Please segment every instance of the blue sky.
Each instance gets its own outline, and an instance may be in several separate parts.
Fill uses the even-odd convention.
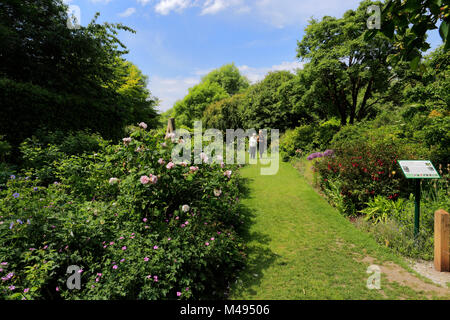
[[[232,62],[253,82],[261,80],[267,72],[274,70],[294,70],[302,65],[296,58],[296,42],[301,39],[309,17],[320,18],[325,15],[340,17],[347,9],[356,9],[361,0],[65,0],[68,4],[78,6],[81,10],[81,25],[87,25],[97,11],[102,13],[98,21],[119,22],[136,30],[137,34],[121,33],[120,38],[130,51],[126,58],[136,64],[149,78],[149,88],[154,96],[161,100],[159,110],[164,111],[172,107],[173,103],[187,94],[187,89],[199,82],[201,77],[213,69]],[[437,32],[433,32],[430,39],[434,48],[441,43]]]

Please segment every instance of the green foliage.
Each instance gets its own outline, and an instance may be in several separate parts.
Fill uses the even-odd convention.
[[[269,128],[278,129],[283,132],[288,128],[292,127],[297,124],[295,113],[296,109],[290,103],[286,103],[286,88],[284,85],[295,77],[293,74],[287,71],[270,72],[262,81],[250,87],[247,92],[247,102],[244,111],[243,119],[245,128],[254,128],[258,129]]]
[[[401,60],[411,61],[411,67],[416,68],[420,62],[421,54],[429,49],[430,45],[427,41],[427,32],[439,28],[440,35],[445,45],[445,50],[450,49],[450,34],[449,30],[450,20],[450,9],[448,3],[444,0],[409,0],[405,1],[397,0],[388,0],[384,7],[381,16],[382,23],[381,32],[388,37],[395,41],[395,46],[398,52],[390,58],[397,61]],[[367,33],[366,38],[368,40],[376,34],[378,30],[376,29]]]
[[[320,174],[321,178],[320,184],[322,189],[329,189],[329,180],[334,181],[338,179],[341,183],[341,188],[340,192],[347,201],[352,203],[355,210],[361,210],[370,199],[377,195],[393,199],[410,195],[411,187],[401,173],[397,163],[398,159],[413,159],[426,157],[428,151],[417,145],[408,144],[403,140],[397,137],[394,128],[389,126],[377,128],[366,128],[362,126],[350,126],[345,128],[335,136],[330,146],[336,152],[334,157],[324,157],[316,161],[315,166]],[[351,215],[356,212],[346,212]]]
[[[247,78],[241,75],[239,69],[232,63],[223,66],[210,72],[210,73],[203,77],[202,82],[210,82],[219,84],[230,96],[240,93],[246,90],[249,86],[249,82]]]
[[[134,31],[120,24],[96,24],[97,14],[88,26],[77,29],[68,29],[66,7],[60,0],[31,0],[19,1],[13,0],[0,5],[0,105],[0,132],[16,148],[24,139],[33,135],[36,129],[43,128],[50,130],[82,130],[88,128],[98,132],[106,138],[120,138],[125,125],[141,120],[146,121],[152,126],[156,115],[154,108],[156,101],[149,96],[144,77],[140,73],[135,66],[123,62],[122,55],[127,52],[124,45],[117,39],[118,31]]]
[[[221,298],[238,268],[242,267],[244,247],[239,235],[243,218],[238,199],[242,183],[232,167],[223,168],[219,165],[200,164],[195,168],[184,165],[168,166],[175,143],[141,129],[132,132],[129,139],[118,145],[101,142],[101,149],[95,154],[59,157],[52,162],[57,181],[46,186],[32,168],[17,177],[10,177],[6,187],[0,191],[0,259],[3,277],[11,276],[0,283],[0,299],[7,299],[188,299]],[[82,268],[81,278],[82,290],[67,290],[67,267],[71,265],[77,265]],[[57,156],[64,153],[49,145],[29,157],[38,163],[43,152]],[[233,169],[231,179],[224,175],[226,169]],[[152,179],[148,184],[144,176]]]
[[[233,96],[219,101],[211,104],[205,109],[203,116],[203,123],[206,128],[213,128],[225,131],[228,129],[234,129],[243,128],[242,117],[244,110],[245,100],[246,96],[243,94],[237,94]]]
[[[287,130],[281,139],[280,148],[283,160],[286,161],[291,157],[306,153],[318,149],[323,150],[327,148],[334,135],[340,130],[340,122],[335,117],[327,121],[323,121],[318,124],[313,124],[315,123],[300,126],[293,129]]]
[[[338,116],[343,126],[347,123],[351,124],[366,118],[372,114],[374,104],[386,98],[389,93],[391,70],[386,61],[387,56],[393,52],[393,47],[391,41],[383,35],[379,34],[369,41],[364,40],[364,34],[367,29],[367,16],[366,11],[369,6],[380,2],[363,1],[356,11],[348,10],[341,19],[326,16],[320,21],[312,19],[305,30],[305,34],[302,40],[298,42],[297,57],[308,61],[303,71],[307,89],[304,95],[305,104],[310,106],[329,117]]]
[[[386,245],[405,256],[427,260],[432,260],[434,256],[434,212],[439,209],[443,209],[447,211],[450,209],[448,175],[444,175],[442,179],[422,184],[421,210],[419,235],[416,240],[414,233],[414,196],[411,194],[408,198],[404,198],[396,200],[391,200],[378,196],[368,202],[367,207],[361,211],[365,223],[359,222],[357,226],[372,233],[377,241],[381,244]]]
[[[183,98],[183,100],[177,102],[174,106],[174,115],[178,123],[192,128],[195,120],[201,120],[205,110],[209,105],[213,103],[229,97],[228,93],[216,82],[205,81],[189,89],[188,95]]]

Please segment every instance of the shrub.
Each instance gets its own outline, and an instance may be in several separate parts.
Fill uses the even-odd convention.
[[[314,123],[300,126],[286,131],[281,140],[280,146],[280,150],[282,154],[282,158],[285,162],[290,158],[298,155],[300,149],[302,154],[316,149],[326,149],[335,134],[339,131],[340,125],[340,121],[332,117],[332,119],[315,124]]]
[[[340,132],[333,140],[332,146],[335,151],[334,157],[326,157],[316,160],[315,167],[320,174],[320,185],[322,189],[330,189],[329,180],[339,180],[341,184],[341,194],[348,201],[352,202],[356,211],[364,208],[364,204],[377,195],[394,199],[403,196],[408,197],[412,187],[403,176],[397,163],[398,159],[413,159],[420,156],[421,148],[406,144],[392,133],[389,128],[382,127],[378,129],[360,130],[358,135],[354,128]],[[353,214],[356,212],[349,212],[346,214]]]
[[[56,159],[52,163],[57,181],[45,187],[34,169],[20,177],[10,178],[5,189],[0,192],[0,252],[1,274],[4,279],[0,284],[0,299],[196,299],[222,297],[237,268],[243,264],[243,244],[239,234],[243,220],[238,198],[241,181],[233,166],[222,168],[219,164],[170,165],[173,142],[140,129],[135,131],[122,143],[114,145],[103,142],[97,154],[86,154]],[[70,290],[66,289],[67,269],[71,264],[81,267],[82,290]],[[232,170],[231,178],[226,174],[226,170]],[[50,147],[41,150],[49,152]]]

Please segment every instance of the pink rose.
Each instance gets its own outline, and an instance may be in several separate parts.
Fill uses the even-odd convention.
[[[166,168],[170,170],[171,169],[176,165],[172,162],[169,162],[166,167]]]
[[[145,185],[149,183],[150,182],[150,178],[147,176],[143,176],[140,178],[140,182]]]

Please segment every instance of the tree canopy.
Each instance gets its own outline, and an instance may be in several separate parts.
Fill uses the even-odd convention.
[[[297,57],[308,62],[305,68],[307,72],[306,77],[309,89],[305,93],[306,98],[310,98],[310,105],[313,101],[319,109],[328,110],[329,114],[339,116],[342,125],[348,123],[352,124],[365,118],[370,112],[370,108],[376,102],[371,100],[375,93],[386,92],[389,86],[389,81],[391,77],[391,69],[386,60],[389,55],[394,52],[393,44],[384,34],[378,34],[368,42],[364,38],[367,17],[366,12],[368,7],[372,2],[366,1],[361,3],[356,11],[348,10],[341,19],[327,16],[320,21],[312,19],[305,30],[305,35],[302,40],[298,42]]]
[[[4,134],[7,140],[16,145],[40,128],[52,130],[76,130],[89,129],[98,132],[108,139],[121,137],[124,126],[139,121],[147,121],[151,124],[157,116],[155,109],[156,100],[150,96],[145,79],[134,65],[124,62],[123,56],[127,51],[125,45],[120,42],[117,36],[119,30],[135,32],[122,24],[96,23],[98,13],[86,27],[71,30],[67,26],[67,8],[61,0],[13,0],[0,3],[0,134]]]

